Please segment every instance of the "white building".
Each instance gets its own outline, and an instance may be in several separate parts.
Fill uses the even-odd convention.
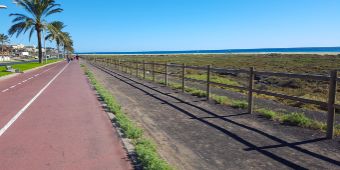
[[[13,49],[18,50],[22,49],[26,46],[22,44],[18,44],[20,45],[12,45],[12,47]]]
[[[29,52],[21,52],[21,55],[24,56],[29,56]]]

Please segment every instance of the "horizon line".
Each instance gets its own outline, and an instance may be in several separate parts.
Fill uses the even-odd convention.
[[[213,49],[189,50],[154,50],[136,51],[95,51],[79,52],[76,53],[146,53],[163,52],[193,52],[198,51],[196,52],[213,51],[225,51],[244,50],[271,50],[290,49],[306,49],[325,48],[340,48],[340,46],[318,46],[320,47],[314,46],[316,47],[279,47],[261,48],[242,48],[224,49]]]

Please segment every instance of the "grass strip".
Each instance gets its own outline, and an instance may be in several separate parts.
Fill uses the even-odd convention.
[[[46,63],[41,64],[37,62],[30,63],[18,64],[11,65],[11,66],[13,69],[17,69],[22,72],[23,71],[29,70],[35,68],[48,64],[53,63],[58,61],[62,61],[59,59],[51,59],[53,60],[48,60],[48,62]],[[6,68],[5,66],[1,66],[0,69],[0,77],[8,75],[13,74],[12,72],[8,72],[7,73]]]
[[[81,66],[85,68],[85,72],[88,77],[90,82],[95,89],[99,94],[107,105],[109,111],[114,113],[116,117],[116,121],[121,128],[124,134],[127,138],[132,139],[138,158],[143,166],[144,169],[151,170],[172,170],[173,168],[164,160],[160,156],[157,152],[156,145],[149,139],[143,136],[143,130],[135,125],[126,115],[122,110],[121,107],[116,100],[109,91],[104,88],[95,78],[92,72],[83,65]]]
[[[211,94],[211,99],[215,101],[215,102],[219,104],[231,106],[231,107],[239,109],[245,109],[248,107],[248,103],[246,101],[240,100],[233,100],[226,96],[221,96],[213,94],[212,96]],[[185,92],[198,97],[206,97],[207,95],[206,91],[190,87],[185,86]],[[178,83],[172,83],[174,82],[170,83],[169,82],[168,86],[174,89],[181,89],[182,87],[182,85]]]
[[[297,126],[301,127],[308,128],[316,130],[319,130],[323,132],[326,132],[327,127],[326,123],[323,123],[319,121],[313,120],[307,117],[306,117],[304,113],[290,113],[286,114],[277,112],[270,110],[264,109],[261,109],[257,110],[257,112],[264,117],[268,119],[281,122],[281,123],[293,126]],[[334,128],[334,132],[336,136],[340,136],[340,125],[336,125]]]

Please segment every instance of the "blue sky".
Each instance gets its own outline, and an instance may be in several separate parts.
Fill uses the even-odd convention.
[[[57,16],[48,19],[52,20],[62,20],[67,26],[66,30],[72,34],[75,44],[76,51],[80,52],[107,51],[141,51],[164,50],[194,50],[217,49],[252,48],[291,47],[307,47],[340,46],[340,0],[334,0],[95,0],[57,0],[65,11]],[[9,8],[5,10],[0,10],[0,33],[6,33],[11,24],[11,19],[8,14],[24,11],[17,7],[8,0],[0,0],[0,4],[6,4]],[[12,37],[12,43],[36,44],[35,36],[30,43],[27,35],[23,35],[18,38]]]

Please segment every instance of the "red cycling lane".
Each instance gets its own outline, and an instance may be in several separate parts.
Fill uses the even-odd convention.
[[[0,81],[0,129],[4,127],[12,117],[30,101],[41,89],[55,75],[66,65],[66,62],[59,63],[53,64],[52,65],[26,73],[21,74],[21,75],[4,80]]]
[[[123,147],[121,142],[106,113],[102,108],[78,63],[75,62],[68,65],[52,82],[40,95],[0,138],[0,169],[12,170],[31,169],[58,169],[71,170],[80,169],[84,170],[89,169],[104,169],[125,170],[132,169],[131,164]]]

